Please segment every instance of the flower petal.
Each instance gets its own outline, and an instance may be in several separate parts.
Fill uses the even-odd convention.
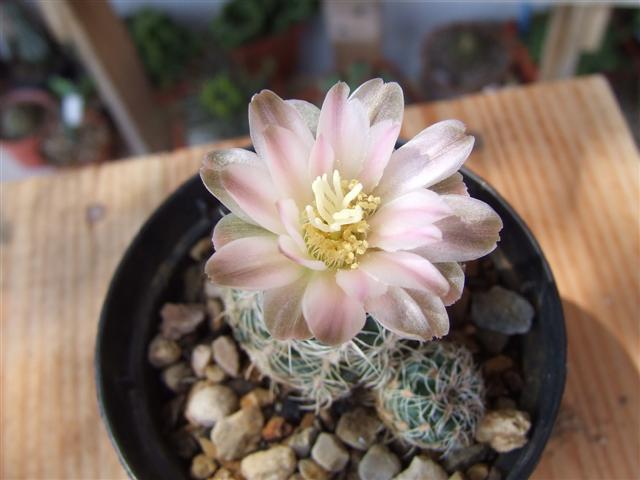
[[[313,136],[309,128],[296,108],[292,105],[288,104],[272,91],[264,90],[252,97],[249,107],[249,125],[252,142],[259,156],[263,159],[263,133],[268,126],[278,126],[290,130],[309,151],[313,143]]]
[[[464,124],[455,120],[447,120],[433,125],[424,130],[402,147],[393,153],[378,187],[374,193],[388,199],[421,187],[428,187],[436,184],[450,176],[458,170],[466,160],[473,147],[474,137],[465,134]]]
[[[306,250],[301,250],[296,242],[291,237],[283,235],[278,238],[278,246],[280,253],[292,261],[302,266],[312,270],[323,271],[327,268],[324,262],[316,260],[310,257]]]
[[[296,339],[300,340],[312,337],[311,333],[302,314],[302,301],[307,284],[307,282],[301,279],[290,284],[264,292],[263,301],[263,313],[266,326],[272,336],[279,340]]]
[[[223,286],[234,287],[250,290],[266,290],[290,284],[296,280],[305,272],[304,268],[292,262],[281,254],[278,250],[278,242],[275,236],[263,237],[249,237],[236,240],[225,245],[214,253],[205,266],[205,271],[212,282]]]
[[[309,165],[310,178],[313,180],[319,176],[323,175],[324,173],[331,174],[334,168],[335,156],[333,149],[323,135],[319,134],[313,147],[310,154]]]
[[[372,126],[369,131],[369,137],[368,148],[364,158],[362,168],[357,178],[363,184],[365,191],[371,191],[378,183],[389,161],[399,134],[400,128],[400,123],[394,123],[390,120],[384,120]]]
[[[264,165],[255,153],[247,150],[236,148],[231,149],[221,150],[211,152],[206,155],[200,170],[200,176],[206,188],[224,205],[232,212],[240,218],[251,223],[256,223],[237,203],[222,185],[221,173],[229,166],[238,164],[252,166],[256,168],[264,168]]]
[[[448,293],[449,285],[447,281],[432,263],[413,253],[407,252],[397,252],[373,251],[366,254],[359,267],[383,283],[395,286],[432,292],[439,296],[443,296]]]
[[[214,247],[217,251],[225,245],[235,240],[246,237],[269,236],[274,236],[271,232],[253,224],[244,221],[234,214],[230,213],[222,217],[215,225],[212,238]]]
[[[315,105],[309,102],[302,100],[292,99],[290,100],[285,100],[285,103],[291,105],[297,110],[313,136],[315,136],[317,129],[320,112],[320,109]]]
[[[447,194],[466,195],[468,196],[468,192],[466,184],[464,182],[464,178],[462,174],[457,172],[452,175],[448,177],[434,185],[430,186],[429,189],[430,190],[437,193],[441,195]]]
[[[366,302],[366,309],[368,313],[386,328],[402,337],[418,340],[429,340],[435,337],[441,337],[447,334],[449,330],[449,319],[443,303],[439,297],[429,292],[390,287],[385,295],[373,298]]]
[[[279,192],[281,197],[293,198],[302,205],[308,204],[313,198],[308,168],[309,150],[304,147],[296,135],[289,130],[278,126],[267,126],[263,134],[264,138],[263,159],[266,163],[274,183]]]
[[[426,189],[419,189],[396,198],[382,205],[368,221],[371,231],[368,238],[369,245],[391,251],[412,249],[427,243],[432,243],[441,239],[442,235],[434,223],[452,214],[452,210],[438,194]]]
[[[465,274],[459,263],[455,262],[449,262],[445,263],[436,263],[434,265],[447,280],[450,286],[449,292],[442,299],[445,306],[449,306],[458,301],[461,297],[463,292],[465,280]]]
[[[284,233],[276,207],[278,196],[277,192],[264,165],[260,166],[239,164],[234,164],[228,166],[220,172],[221,185],[228,194],[242,210],[251,218],[253,222],[275,233]]]
[[[336,167],[340,172],[343,178],[350,179],[355,178],[361,169],[366,146],[367,135],[369,128],[369,120],[366,112],[361,102],[356,99],[348,100],[349,88],[345,82],[339,82],[330,89],[325,98],[320,114],[317,135],[322,134],[334,150]]]
[[[441,241],[419,247],[412,251],[434,263],[449,262],[462,262],[476,259],[489,253],[495,249],[502,226],[502,221],[496,212],[487,204],[479,200],[464,195],[443,195],[442,197],[453,210],[453,215],[437,222],[436,226],[442,231],[443,237]]]
[[[326,272],[314,276],[309,283],[305,292],[302,305],[304,316],[311,331],[318,340],[329,345],[337,345],[352,339],[364,326],[366,318],[366,313],[361,303],[350,297],[337,285],[334,273]]]
[[[289,236],[296,242],[300,249],[305,249],[306,245],[301,233],[300,218],[300,212],[296,202],[292,199],[280,199],[276,204],[281,222]]]
[[[336,273],[336,283],[343,289],[346,294],[360,302],[364,302],[366,299],[384,294],[387,289],[386,285],[373,277],[363,270],[358,268],[350,270],[341,270]]]
[[[352,93],[351,98],[360,100],[364,106],[369,116],[370,125],[374,125],[379,122],[386,120],[391,120],[395,123],[401,124],[402,122],[404,107],[404,101],[402,88],[396,82],[385,83],[380,78],[370,80],[361,85]]]

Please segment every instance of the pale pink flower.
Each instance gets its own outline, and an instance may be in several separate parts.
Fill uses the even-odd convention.
[[[483,256],[495,248],[503,224],[497,214],[486,204],[470,197],[458,171],[470,153],[474,141],[460,121],[445,120],[426,129],[394,152],[405,106],[400,86],[377,79],[363,84],[350,95],[348,85],[339,82],[328,92],[321,110],[306,102],[294,100],[284,101],[271,91],[264,91],[254,96],[249,106],[250,133],[256,153],[238,148],[213,152],[206,159],[200,173],[207,188],[232,212],[218,221],[213,234],[215,252],[205,267],[212,282],[239,289],[264,291],[263,319],[275,339],[316,337],[320,341],[335,345],[350,340],[364,325],[367,311],[382,325],[403,337],[424,340],[445,335],[450,327],[445,307],[460,298],[465,276],[459,263]]]

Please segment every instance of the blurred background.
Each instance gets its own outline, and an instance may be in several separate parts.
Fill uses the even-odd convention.
[[[611,84],[638,143],[640,131],[640,9],[638,3],[612,2],[600,5],[517,2],[499,3],[291,0],[243,0],[213,1],[161,0],[11,0],[0,2],[0,177],[4,181],[122,159],[129,156],[174,149],[248,134],[246,108],[252,93],[267,87],[284,97],[304,99],[319,104],[328,88],[339,79],[353,87],[374,76],[401,83],[408,103],[447,99],[481,91],[602,72]]]

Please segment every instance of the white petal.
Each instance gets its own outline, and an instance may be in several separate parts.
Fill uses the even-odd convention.
[[[289,236],[296,242],[300,249],[305,249],[306,247],[301,233],[300,216],[300,212],[296,202],[292,199],[281,199],[276,204],[281,222]]]
[[[429,340],[435,337],[441,337],[447,334],[449,329],[449,322],[446,310],[439,297],[429,292],[390,287],[386,294],[369,300],[366,304],[366,311],[385,327],[402,337],[418,340]]]
[[[296,242],[291,237],[283,235],[278,238],[278,246],[280,253],[292,261],[304,267],[312,270],[321,271],[326,270],[326,265],[321,261],[316,260],[309,256],[306,250],[301,250]]]
[[[502,228],[502,221],[495,211],[488,205],[481,201],[467,196],[459,195],[443,195],[442,197],[453,210],[453,215],[437,222],[436,226],[442,231],[443,237],[441,241],[414,249],[413,251],[434,263],[449,262],[461,262],[477,259],[493,251],[499,238],[499,233]]]
[[[302,312],[302,300],[307,284],[302,278],[297,281],[287,285],[264,292],[263,311],[265,323],[267,328],[273,337],[280,340],[293,339],[306,339],[311,337],[312,335],[307,325]]]
[[[395,252],[373,251],[366,253],[359,267],[380,281],[390,285],[412,289],[430,291],[439,296],[446,295],[449,289],[449,285],[447,281],[433,264],[418,255],[408,252]]]
[[[449,292],[441,299],[446,307],[458,301],[461,297],[463,292],[465,280],[465,273],[458,262],[448,262],[446,263],[436,263],[434,265],[448,281],[450,286]]]
[[[213,283],[225,286],[253,290],[266,290],[290,284],[299,278],[304,273],[305,269],[286,258],[279,252],[277,239],[274,235],[269,237],[249,237],[236,240],[227,244],[213,254],[205,266],[205,271]]]
[[[401,124],[402,122],[404,107],[404,101],[402,89],[396,82],[385,83],[380,78],[370,80],[361,85],[352,93],[351,98],[360,100],[363,104],[368,114],[371,126],[385,120],[391,120],[395,123]]]
[[[330,272],[315,274],[308,285],[303,298],[303,312],[308,325],[311,331],[318,340],[329,345],[337,345],[352,339],[364,326],[366,318],[366,313],[361,303],[346,295],[344,291],[337,285],[334,274]]]
[[[241,238],[260,236],[274,236],[271,232],[253,224],[245,222],[234,214],[230,213],[221,218],[215,225],[212,238],[214,247],[217,251],[228,243]]]
[[[309,165],[310,178],[313,180],[318,177],[326,173],[331,174],[334,168],[335,156],[333,149],[323,135],[319,134],[313,147],[310,154]]]
[[[292,99],[290,100],[285,100],[285,104],[286,103],[294,107],[298,112],[314,137],[316,134],[320,112],[320,109],[315,105],[303,100]]]
[[[390,120],[384,120],[371,127],[369,131],[368,147],[364,158],[361,172],[357,176],[358,180],[363,184],[365,191],[371,191],[378,183],[389,161],[399,134],[400,128],[400,123],[394,123]]]
[[[337,271],[336,280],[339,286],[343,289],[346,294],[360,302],[364,302],[366,299],[384,294],[387,289],[386,285],[373,277],[363,270],[359,268],[355,269]]]

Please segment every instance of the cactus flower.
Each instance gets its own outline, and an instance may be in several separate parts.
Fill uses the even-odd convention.
[[[458,171],[471,151],[474,141],[460,121],[446,120],[427,128],[395,151],[404,109],[403,93],[399,85],[374,78],[350,93],[346,83],[338,83],[328,92],[321,109],[301,100],[283,100],[267,89],[254,96],[249,106],[250,135],[256,152],[236,148],[209,153],[200,171],[205,186],[231,211],[218,222],[212,235],[215,252],[204,269],[214,283],[239,289],[263,291],[263,313],[266,326],[276,339],[315,337],[325,343],[335,345],[351,340],[362,328],[368,313],[386,328],[403,337],[424,340],[445,335],[450,327],[445,307],[461,297],[465,274],[459,263],[478,258],[494,250],[502,225],[499,216],[486,204],[470,197]]]

